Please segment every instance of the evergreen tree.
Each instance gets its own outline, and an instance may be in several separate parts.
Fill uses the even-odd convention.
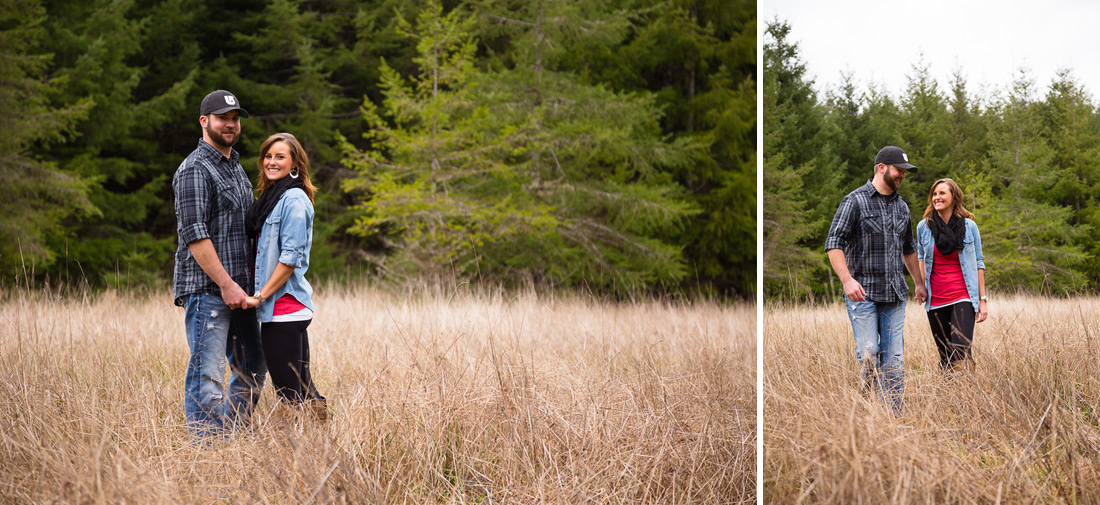
[[[1040,106],[1034,99],[1034,81],[1022,70],[1006,96],[993,104],[989,112],[999,119],[990,133],[989,165],[993,197],[983,214],[982,226],[983,248],[988,268],[986,277],[991,287],[1001,289],[1019,287],[1050,292],[1069,292],[1085,286],[1085,278],[1078,269],[1086,258],[1080,243],[1088,227],[1071,224],[1072,209],[1050,201],[1050,191],[1066,174],[1055,165],[1054,152],[1046,141]]]
[[[747,294],[755,283],[756,245],[756,141],[756,113],[755,32],[756,18],[754,4],[745,1],[731,2],[688,2],[689,17],[696,27],[713,28],[715,36],[721,42],[713,46],[714,51],[687,68],[687,89],[673,95],[686,98],[688,106],[684,129],[707,146],[710,159],[689,165],[673,175],[702,206],[701,218],[693,219],[678,241],[685,246],[685,255],[704,277],[722,288]]]
[[[777,88],[771,74],[765,74],[764,91],[764,126],[765,131],[763,191],[764,195],[763,238],[764,264],[764,293],[768,296],[799,298],[810,294],[813,275],[820,267],[821,258],[809,248],[799,246],[799,242],[813,233],[820,223],[808,222],[803,197],[802,173],[789,165],[779,145],[784,139],[776,135],[767,135],[768,131],[773,131],[780,120],[777,104]]]
[[[850,74],[841,74],[839,86],[827,93],[824,133],[828,149],[836,158],[835,170],[839,179],[837,184],[841,188],[853,188],[864,183],[871,175],[870,167],[878,149],[873,145],[871,126],[866,95],[857,89],[854,75]]]
[[[566,41],[560,55],[554,59],[555,69],[576,74],[590,84],[606,84],[619,91],[647,91],[655,93],[656,103],[663,113],[660,122],[664,132],[675,137],[687,137],[708,146],[707,156],[672,171],[673,177],[701,207],[701,214],[688,222],[684,230],[669,238],[680,244],[693,271],[690,282],[716,286],[721,292],[747,295],[754,285],[756,206],[755,83],[756,11],[753,2],[705,0],[626,0],[609,3],[590,3],[583,6],[587,24],[599,27],[586,32],[608,34],[603,37],[588,36]]]
[[[390,127],[370,100],[364,101],[364,115],[373,128],[368,137],[375,149],[359,151],[346,144],[348,164],[361,172],[361,177],[347,184],[348,189],[370,191],[355,230],[360,233],[391,233],[400,238],[403,255],[422,273],[454,272],[461,278],[480,278],[514,283],[526,279],[562,285],[581,284],[612,290],[637,290],[653,283],[678,281],[687,274],[678,248],[659,240],[660,233],[678,225],[693,211],[674,185],[661,180],[659,167],[690,159],[692,146],[661,141],[656,122],[659,116],[651,97],[618,95],[603,88],[578,84],[573,76],[547,69],[551,45],[530,47],[517,61],[518,68],[483,74],[474,69],[473,21],[456,10],[444,15],[440,6],[429,6],[418,19],[416,27],[404,25],[405,33],[417,40],[419,72],[408,82],[383,63],[384,114],[395,123]],[[556,34],[549,28],[540,35],[515,34],[514,40],[536,41]],[[544,27],[540,20],[519,19],[524,30]]]
[[[987,141],[987,127],[982,118],[980,100],[975,100],[967,89],[967,83],[961,72],[957,71],[952,75],[950,95],[947,104],[949,117],[944,125],[944,137],[947,143],[947,151],[944,157],[944,165],[949,177],[960,177],[952,174],[964,174],[971,173],[979,167],[988,148]]]
[[[948,146],[944,161],[947,172],[943,176],[952,178],[964,192],[966,208],[976,215],[979,227],[983,224],[982,215],[984,208],[990,201],[991,190],[988,163],[986,156],[988,149],[988,129],[980,102],[972,97],[967,88],[967,82],[960,72],[956,71],[952,76],[950,93],[947,105],[949,110],[944,133]]]
[[[165,160],[153,132],[173,120],[184,109],[184,99],[192,88],[196,72],[192,67],[180,70],[177,79],[158,90],[145,89],[146,96],[138,97],[137,91],[148,70],[132,62],[141,55],[156,9],[145,17],[133,17],[133,1],[98,1],[49,9],[53,14],[47,23],[49,47],[55,53],[56,75],[64,79],[54,99],[61,104],[83,99],[92,103],[87,120],[75,125],[80,134],[74,141],[50,149],[50,157],[60,166],[92,181],[88,196],[98,212],[86,213],[64,224],[64,234],[50,238],[54,248],[69,250],[69,258],[55,269],[71,271],[78,268],[93,281],[121,284],[158,282],[169,271],[164,262],[174,248],[174,237],[167,235],[167,226],[156,227],[156,222],[168,222],[171,207],[164,205],[165,193],[170,194],[170,176],[179,160]],[[177,2],[169,7],[181,8]]]
[[[0,121],[0,176],[11,185],[0,205],[0,284],[29,279],[29,274],[37,269],[55,264],[58,257],[68,253],[64,248],[51,247],[51,239],[61,233],[61,221],[78,216],[93,216],[99,213],[87,196],[92,180],[45,159],[44,150],[70,139],[76,134],[74,125],[88,114],[92,101],[88,99],[75,100],[59,106],[51,104],[50,97],[66,84],[65,79],[48,79],[47,72],[53,55],[42,51],[41,44],[47,33],[43,25],[46,20],[45,8],[37,1],[4,1],[0,9],[0,102],[8,108]]]
[[[909,202],[912,213],[918,214],[925,209],[928,193],[932,182],[949,175],[951,171],[943,160],[950,146],[950,139],[946,138],[948,115],[946,101],[931,74],[930,66],[922,58],[912,68],[912,74],[908,76],[907,88],[899,104],[902,112],[901,131],[902,139],[898,146],[903,148],[909,157],[919,168],[918,172],[908,175],[904,185],[899,188],[899,194]]]
[[[1100,153],[1100,123],[1091,98],[1068,70],[1060,72],[1050,87],[1043,105],[1043,120],[1049,144],[1053,151],[1053,161],[1060,175],[1049,194],[1058,204],[1071,208],[1073,213],[1069,223],[1086,226],[1091,230],[1100,229],[1100,169],[1096,162]],[[1083,270],[1091,286],[1100,286],[1100,239],[1090,232],[1084,236],[1082,243],[1089,256]]]
[[[818,198],[810,202],[803,176],[810,180],[825,171],[812,156],[820,153],[822,126],[811,81],[804,79],[805,69],[799,58],[797,45],[787,43],[789,28],[785,23],[770,23],[766,30],[770,38],[764,45],[764,178],[763,182],[764,204],[763,228],[764,262],[764,291],[766,296],[805,296],[814,288],[813,280],[822,272],[824,257],[821,244],[803,243],[807,239],[821,234],[820,229],[827,224],[821,216],[826,213],[823,192],[814,192]]]

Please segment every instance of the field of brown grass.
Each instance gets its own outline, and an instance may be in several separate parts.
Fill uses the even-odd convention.
[[[360,289],[316,294],[317,317],[309,329],[315,382],[328,399],[333,418],[326,424],[282,419],[267,385],[253,427],[212,448],[192,446],[183,423],[183,377],[188,356],[181,308],[173,307],[167,293],[150,296],[107,294],[63,300],[42,295],[8,294],[0,308],[0,503],[600,503],[753,503],[756,495],[755,308],[750,306],[684,305],[651,302],[611,305],[583,299],[527,295],[430,294],[405,297]]]
[[[976,372],[971,376],[947,377],[939,371],[938,360],[924,309],[910,300],[906,316],[906,411],[897,420],[880,401],[872,401],[860,391],[850,326],[843,305],[806,307],[770,305],[764,309],[763,354],[764,445],[763,492],[766,503],[895,504],[937,503],[1100,503],[1100,382],[1100,300],[1094,298],[1058,299],[1017,297],[990,301],[990,320],[977,325],[975,336]]]

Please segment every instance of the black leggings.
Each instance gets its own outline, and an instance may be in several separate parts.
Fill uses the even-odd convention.
[[[939,353],[941,366],[946,366],[954,361],[972,359],[971,347],[975,322],[975,314],[972,303],[965,301],[931,310],[927,312],[932,334]]]
[[[274,389],[279,396],[290,403],[298,403],[310,399],[323,399],[314,386],[309,367],[309,349],[307,328],[312,320],[286,322],[270,322],[261,324],[261,338],[265,357]]]

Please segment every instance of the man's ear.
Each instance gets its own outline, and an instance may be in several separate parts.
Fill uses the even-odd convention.
[[[200,115],[200,119],[199,117],[201,127],[205,128],[207,127],[208,117],[205,115]]]

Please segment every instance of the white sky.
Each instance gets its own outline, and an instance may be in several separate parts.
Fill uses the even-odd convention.
[[[858,89],[866,90],[871,83],[882,86],[893,96],[899,96],[922,53],[943,94],[948,92],[951,74],[958,68],[966,80],[968,92],[988,98],[994,89],[1005,89],[1011,84],[1021,66],[1028,67],[1041,99],[1059,69],[1071,68],[1077,81],[1090,93],[1094,104],[1100,93],[1100,0],[995,1],[951,0],[763,0],[760,19],[764,27],[777,18],[791,26],[788,42],[798,42],[801,58],[819,93],[836,87],[842,71],[853,73]]]

